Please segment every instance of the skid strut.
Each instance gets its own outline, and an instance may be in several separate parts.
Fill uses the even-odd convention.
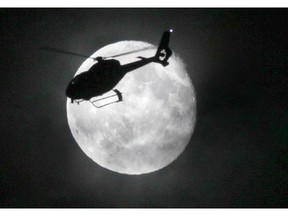
[[[82,102],[86,100],[83,99],[81,100],[75,100],[75,101],[78,105]],[[73,103],[73,102],[72,101],[72,103]]]

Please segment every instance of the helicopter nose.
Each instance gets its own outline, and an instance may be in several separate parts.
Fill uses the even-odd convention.
[[[71,85],[68,85],[66,91],[66,96],[70,98],[72,97],[72,89]]]

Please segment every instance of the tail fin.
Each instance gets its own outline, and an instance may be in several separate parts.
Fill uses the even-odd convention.
[[[172,52],[170,48],[168,46],[170,35],[170,33],[174,30],[170,29],[169,31],[165,31],[162,36],[161,40],[156,53],[155,56],[155,62],[162,64],[163,66],[167,66],[169,64],[168,61],[168,60],[172,54]]]

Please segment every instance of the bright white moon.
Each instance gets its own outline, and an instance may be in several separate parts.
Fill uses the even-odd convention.
[[[84,153],[99,165],[115,172],[133,175],[153,172],[165,167],[175,160],[183,151],[188,143],[192,135],[196,119],[196,105],[195,92],[191,81],[186,71],[184,63],[180,58],[173,54],[169,60],[169,64],[166,68],[157,63],[151,63],[143,67],[128,73],[118,84],[115,88],[123,93],[123,102],[113,104],[97,109],[88,101],[79,104],[75,103],[71,104],[70,99],[67,99],[67,112],[68,122],[73,136]],[[153,46],[145,42],[133,41],[122,41],[105,46],[93,54],[92,57],[103,56],[111,56],[127,52]],[[156,46],[155,48],[115,58],[123,64],[140,60],[136,56],[152,57],[156,51]],[[91,59],[87,59],[80,67],[75,75],[88,70],[95,62]],[[115,93],[111,91],[102,96],[107,96]]]

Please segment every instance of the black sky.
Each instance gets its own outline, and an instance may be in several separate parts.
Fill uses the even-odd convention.
[[[1,73],[0,86],[1,101],[0,190],[0,206],[5,207],[288,207],[288,181],[288,108],[287,98],[288,76],[288,44],[287,39],[288,9],[113,9],[0,9],[0,69]],[[89,55],[105,45],[122,40],[140,40],[155,44],[159,42],[162,32],[169,28],[175,29],[171,38],[170,47],[184,59],[197,94],[197,121],[194,133],[189,144],[183,154],[171,165],[157,172],[139,176],[121,175],[102,168],[89,159],[80,149],[72,136],[67,122],[65,88],[84,59],[40,51],[40,46],[48,46]]]

